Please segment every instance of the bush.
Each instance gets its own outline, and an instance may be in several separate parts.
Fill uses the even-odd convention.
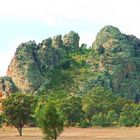
[[[134,103],[130,104],[125,104],[122,109],[122,112],[120,113],[119,124],[119,125],[124,126],[130,127],[133,126],[139,126],[140,122],[140,116],[139,118],[140,114],[140,105],[139,104],[135,104]]]
[[[119,119],[119,125],[122,126],[131,127],[135,125],[135,121],[131,119],[127,116],[123,115],[121,115]]]
[[[79,124],[78,126],[83,128],[87,128],[92,126],[92,123],[87,120],[82,120]]]
[[[106,115],[102,113],[101,113],[94,115],[92,118],[92,124],[95,126],[102,126],[103,127],[110,126],[110,123]]]
[[[116,124],[118,116],[115,112],[114,110],[109,110],[111,111],[108,111],[107,115],[106,113],[102,113],[96,114],[92,117],[92,121],[93,125],[98,126],[106,127],[107,126],[114,126],[112,125]]]

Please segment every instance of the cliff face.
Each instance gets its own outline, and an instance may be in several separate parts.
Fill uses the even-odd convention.
[[[33,93],[37,91],[42,84],[46,81],[47,81],[47,71],[50,69],[60,65],[63,60],[66,56],[66,51],[65,47],[68,45],[72,45],[76,48],[79,47],[79,38],[78,34],[72,31],[67,35],[66,34],[67,37],[62,40],[62,35],[54,36],[52,40],[52,38],[48,38],[44,40],[38,45],[34,41],[30,41],[26,43],[22,43],[17,49],[13,58],[8,68],[7,72],[7,76],[11,78],[19,90],[26,93]],[[66,44],[62,42],[67,42]]]
[[[140,40],[134,36],[122,34],[117,28],[110,26],[106,26],[98,33],[96,39],[93,43],[92,48],[94,49],[96,53],[98,66],[96,70],[104,75],[104,77],[102,77],[103,85],[104,86],[112,89],[114,92],[119,94],[128,98],[130,97],[134,99],[139,98],[140,96],[140,80],[139,82],[140,76]]]
[[[25,92],[34,92],[41,84],[42,80],[40,68],[39,62],[39,58],[37,52],[37,45],[33,42],[29,41],[31,42],[23,43],[17,48],[15,55],[10,64],[8,68],[7,75],[7,76],[11,77],[11,78],[15,84],[18,88],[19,89]]]
[[[97,86],[101,86],[109,89],[113,91],[117,94],[124,97],[136,100],[136,101],[140,99],[140,40],[134,36],[130,35],[126,35],[120,32],[118,28],[111,26],[105,26],[97,35],[95,40],[92,45],[92,48],[86,48],[86,44],[84,44],[79,47],[79,41],[80,37],[76,32],[72,31],[67,34],[63,36],[59,35],[44,40],[38,45],[33,41],[23,43],[18,47],[12,60],[8,68],[7,73],[8,78],[0,78],[0,92],[7,93],[14,92],[18,90],[27,93],[39,93],[40,91],[47,92],[58,92],[62,93],[63,92],[83,94],[87,93],[88,91]]]

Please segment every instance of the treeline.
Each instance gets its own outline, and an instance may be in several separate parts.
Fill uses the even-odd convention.
[[[116,95],[111,91],[101,87],[94,88],[84,95],[79,95],[67,94],[63,91],[58,93],[52,93],[47,96],[44,95],[40,96],[25,94],[21,94],[19,93],[13,94],[5,99],[2,100],[2,107],[3,111],[0,117],[0,124],[6,123],[10,125],[15,126],[18,130],[20,135],[22,135],[22,129],[24,125],[33,126],[39,126],[42,130],[46,137],[52,136],[55,140],[63,130],[63,126],[68,126],[85,127],[100,126],[104,127],[111,126],[125,126],[129,127],[134,126],[139,126],[140,122],[140,104]]]
[[[54,93],[49,96],[46,100],[54,102],[56,106],[57,110],[63,119],[65,123],[65,125],[72,126],[86,127],[99,126],[105,127],[110,126],[124,126],[128,127],[135,126],[139,126],[140,122],[140,104],[133,101],[129,99],[124,98],[117,95],[111,91],[107,89],[100,87],[94,87],[93,89],[88,92],[84,95],[68,95],[64,93],[59,94],[59,95]]]

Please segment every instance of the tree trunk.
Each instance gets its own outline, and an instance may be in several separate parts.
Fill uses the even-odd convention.
[[[20,128],[18,128],[19,134],[19,136],[22,136],[22,127]]]

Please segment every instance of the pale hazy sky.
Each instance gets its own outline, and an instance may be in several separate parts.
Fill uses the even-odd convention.
[[[88,43],[86,44],[91,45],[97,33],[103,26],[108,25],[112,25],[117,27],[123,32],[129,34],[133,34],[140,38],[140,0],[0,0],[0,76],[5,74],[8,66],[12,57],[13,56],[17,46],[22,42],[26,42],[30,40],[36,40],[37,43],[48,37],[53,36],[59,34],[63,35],[67,33],[71,30],[78,32],[81,38],[81,42]]]

